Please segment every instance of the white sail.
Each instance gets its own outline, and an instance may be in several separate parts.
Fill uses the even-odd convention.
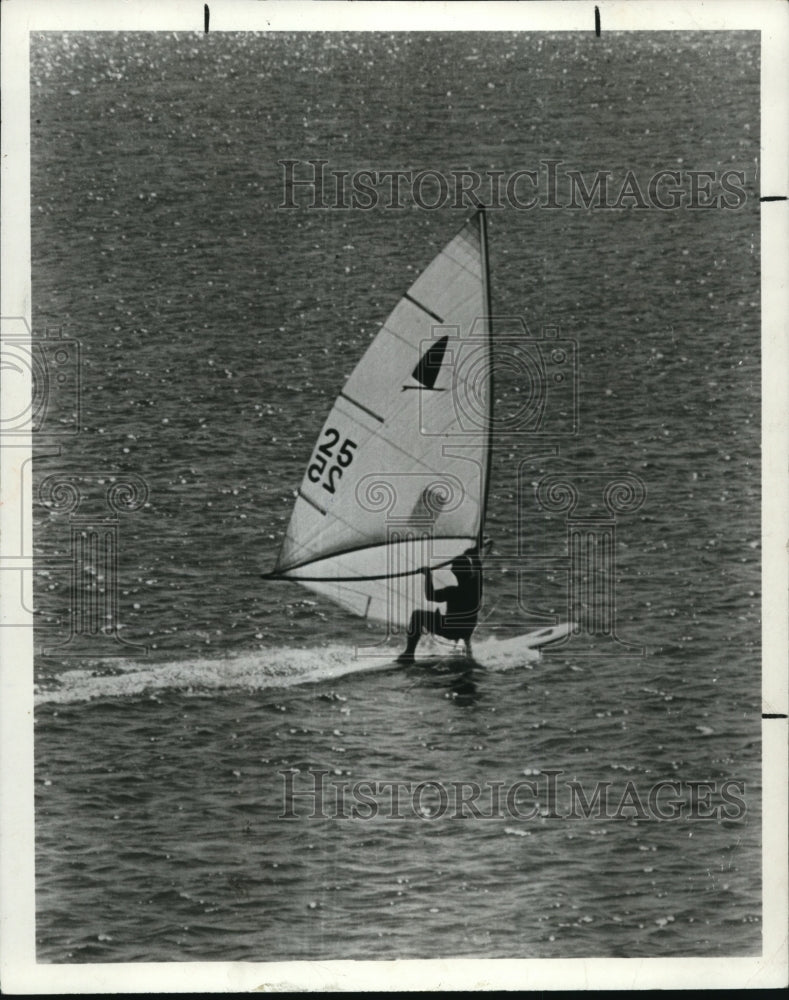
[[[481,209],[431,262],[397,304],[346,383],[320,433],[298,493],[292,517],[272,576],[295,580],[357,614],[399,626],[406,624],[414,608],[426,605],[421,567],[436,567],[473,545],[482,533],[489,471],[492,379],[485,218]]]

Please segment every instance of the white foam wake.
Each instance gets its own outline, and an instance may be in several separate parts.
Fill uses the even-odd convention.
[[[501,671],[521,667],[530,667],[541,660],[539,649],[524,647],[521,636],[499,639],[492,636],[487,638],[474,641],[473,648],[474,659],[490,671]]]
[[[166,691],[179,691],[190,694],[233,689],[257,690],[328,681],[352,673],[396,668],[394,662],[398,649],[391,647],[355,647],[348,645],[335,644],[310,648],[265,648],[237,655],[207,659],[156,662],[112,660],[96,661],[82,668],[65,671],[49,682],[36,685],[35,704],[80,702],[103,698],[114,699]],[[518,649],[510,642],[487,638],[474,643],[474,659],[477,664],[496,671],[531,665],[540,658],[535,650]],[[417,669],[419,660],[456,655],[452,645],[425,638],[418,650]]]
[[[331,645],[317,648],[268,648],[233,656],[204,659],[162,662],[128,661],[104,661],[85,668],[64,671],[50,684],[36,686],[35,704],[79,702],[100,698],[119,698],[171,690],[194,693],[232,689],[255,690],[328,680],[356,671],[373,669],[392,664],[393,656],[357,659],[353,646]]]

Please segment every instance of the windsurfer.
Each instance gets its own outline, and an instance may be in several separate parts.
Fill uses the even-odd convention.
[[[450,567],[457,581],[456,585],[434,589],[430,568],[422,568],[425,579],[425,596],[428,601],[446,604],[446,614],[438,610],[417,610],[412,613],[407,633],[407,647],[397,659],[397,663],[413,663],[414,652],[422,634],[426,632],[458,642],[462,640],[465,645],[466,656],[471,657],[471,637],[476,626],[482,595],[482,568],[479,543],[453,559]],[[486,538],[484,544],[485,553],[489,552],[490,541]]]

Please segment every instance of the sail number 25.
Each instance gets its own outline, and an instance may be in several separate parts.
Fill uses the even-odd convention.
[[[309,480],[314,483],[321,483],[324,489],[331,494],[335,493],[337,481],[342,477],[344,469],[352,463],[357,444],[347,437],[337,449],[341,436],[336,429],[330,427],[325,429],[323,442],[319,444],[312,462],[309,466],[307,471]],[[327,465],[331,459],[333,464]]]

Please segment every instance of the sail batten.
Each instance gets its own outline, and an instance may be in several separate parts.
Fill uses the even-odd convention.
[[[430,309],[415,299],[407,291],[403,297],[405,299],[421,310],[435,320],[440,324],[444,324],[444,319],[436,314]]]
[[[353,405],[378,421],[382,423],[385,421],[385,418],[379,415],[361,403],[347,395],[345,392],[341,392],[340,397]]]
[[[414,608],[425,605],[420,570],[447,565],[453,557],[478,542],[483,528],[490,462],[491,357],[485,219],[481,209],[427,266],[398,301],[342,389],[320,433],[295,500],[292,516],[272,577],[291,579],[361,616],[403,625]]]
[[[301,572],[306,569],[319,563],[336,559],[340,557],[348,557],[358,552],[364,552],[379,546],[361,546],[355,549],[344,549],[337,552],[324,555],[316,559],[290,566],[283,570],[275,571],[268,575],[272,578],[289,578],[299,582],[309,579],[316,581],[343,581],[364,579],[360,575],[354,574],[347,577],[319,575],[312,577]],[[413,566],[398,572],[392,571],[369,575],[366,579],[386,579],[390,577],[411,575],[422,572],[422,566]],[[475,536],[461,536],[443,537],[442,542],[462,542],[466,548],[474,543]],[[437,563],[437,568],[448,563]]]

